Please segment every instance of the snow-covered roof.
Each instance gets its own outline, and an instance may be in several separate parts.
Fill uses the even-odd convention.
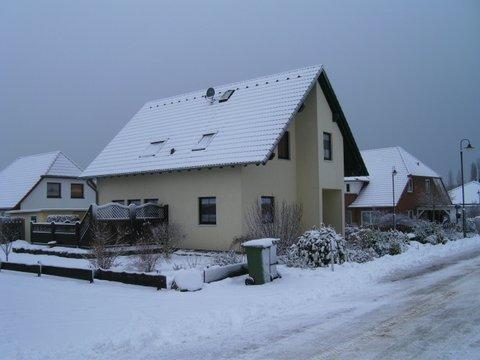
[[[348,176],[350,177],[345,177],[344,180],[346,182],[369,182],[370,180],[368,176]]]
[[[213,102],[205,97],[206,89],[169,98],[147,102],[82,173],[82,177],[97,177],[138,173],[158,172],[193,168],[266,162],[269,156],[323,70],[322,66],[318,65],[235,83],[215,87],[216,94]],[[198,146],[202,136],[211,133],[210,141],[204,150],[194,151]],[[235,90],[230,98],[222,103],[218,100],[229,90]]]
[[[465,199],[465,204],[471,204],[480,203],[480,182],[476,181],[472,181],[464,185]],[[453,204],[462,204],[462,187],[460,186],[449,191],[449,195],[451,199]]]
[[[0,172],[0,209],[10,209],[15,207],[24,197],[38,182],[44,176],[69,177],[78,177],[81,173],[82,169],[60,151],[27,156],[18,158],[12,163]]]
[[[407,184],[409,176],[414,176],[438,178],[441,177],[434,171],[400,146],[360,151],[369,173],[369,184],[360,193],[353,203],[348,207],[381,207],[392,206],[392,171],[394,167],[397,172],[395,179],[395,203],[397,204]]]

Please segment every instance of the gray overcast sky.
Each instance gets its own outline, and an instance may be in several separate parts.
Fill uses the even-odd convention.
[[[217,1],[163,1],[1,1],[0,10],[0,169],[18,156],[60,149],[83,166],[87,165],[146,101],[225,83],[319,63],[324,64],[361,150],[400,144],[443,175],[451,168],[455,175],[458,169],[458,142],[463,137],[469,137],[479,149],[467,157],[468,162],[480,156],[480,6],[480,1]]]

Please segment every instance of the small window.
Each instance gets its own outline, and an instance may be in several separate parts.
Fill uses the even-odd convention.
[[[347,183],[346,186],[346,192],[349,193],[350,191],[350,184]]]
[[[262,221],[265,223],[273,223],[274,219],[274,197],[268,196],[262,196],[261,199],[261,203]]]
[[[151,157],[156,155],[161,149],[164,145],[166,141],[164,140],[160,141],[158,141],[152,142],[146,146],[141,155],[139,156],[142,157]]]
[[[332,136],[330,133],[324,132],[323,135],[323,140],[324,156],[324,160],[332,160]]]
[[[413,193],[414,189],[413,178],[409,178],[408,181],[407,188],[407,192],[409,193]]]
[[[216,225],[216,197],[199,197],[199,224],[207,224]]]
[[[158,199],[152,198],[150,199],[144,199],[144,203],[146,204],[150,203],[151,204],[158,204]]]
[[[408,217],[412,219],[414,219],[414,211],[412,210],[408,210]]]
[[[430,194],[431,190],[430,181],[430,179],[425,179],[425,192],[426,194]]]
[[[59,183],[47,182],[47,198],[61,198],[61,183]]]
[[[362,226],[369,226],[373,225],[373,212],[371,211],[362,211],[361,214],[361,222]]]
[[[207,133],[209,134],[204,134],[197,144],[192,150],[193,151],[205,150],[209,144],[210,144],[213,139],[213,138],[216,133]]]
[[[350,225],[353,224],[353,215],[352,210],[347,210],[345,214],[346,218],[346,223]]]
[[[290,158],[289,139],[289,131],[286,131],[280,140],[278,144],[278,158],[281,159],[285,159],[289,160]]]
[[[125,203],[125,201],[123,200],[112,200],[112,204],[113,203],[124,205]]]
[[[37,216],[32,216],[31,215],[30,220],[32,223],[36,223],[37,221]]]
[[[84,184],[74,183],[72,183],[71,186],[71,198],[82,199],[84,198]]]
[[[222,95],[219,100],[219,103],[226,102],[231,96],[234,92],[236,90],[228,90],[226,91],[222,94]]]
[[[128,199],[127,201],[127,205],[131,205],[132,204],[137,206],[141,205],[141,200],[139,199]]]

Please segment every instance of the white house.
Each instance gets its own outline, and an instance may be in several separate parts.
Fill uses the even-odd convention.
[[[96,202],[96,191],[95,186],[92,182],[78,177],[83,170],[60,151],[20,157],[0,172],[0,215],[23,217],[26,221],[26,237],[29,241],[29,222],[44,222],[48,215],[83,215],[89,205]]]

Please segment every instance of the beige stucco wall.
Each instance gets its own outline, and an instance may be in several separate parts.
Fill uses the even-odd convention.
[[[275,149],[275,157],[264,165],[255,165],[186,171],[164,174],[154,174],[105,178],[97,179],[99,205],[118,200],[158,198],[160,202],[169,205],[169,220],[181,225],[186,236],[182,247],[196,249],[215,249],[224,250],[229,248],[234,237],[242,235],[245,230],[244,215],[261,196],[274,196],[277,204],[283,201],[301,203],[303,207],[303,230],[328,220],[338,231],[343,231],[344,208],[343,203],[343,189],[344,185],[343,168],[343,142],[341,134],[336,124],[332,122],[332,115],[318,82],[305,101],[305,107],[290,126],[290,160],[278,159],[278,151]],[[199,225],[198,198],[204,196],[215,196],[217,200],[217,225]],[[332,133],[333,143],[333,161],[323,161],[323,130]],[[322,193],[324,189],[339,190],[329,193],[329,209],[322,206]],[[331,211],[324,220],[324,211]]]

